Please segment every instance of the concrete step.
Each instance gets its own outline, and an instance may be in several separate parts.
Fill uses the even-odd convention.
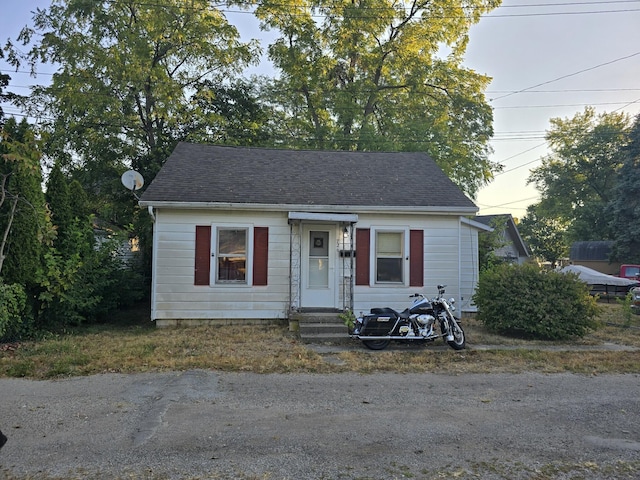
[[[333,312],[315,312],[311,313],[297,313],[294,317],[300,324],[311,323],[318,324],[316,323],[329,324],[337,324],[344,325],[343,321],[338,317],[339,313]]]
[[[291,317],[301,340],[308,343],[341,343],[345,341],[349,341],[348,330],[344,324],[343,320],[338,317],[339,312],[299,312]]]
[[[308,323],[304,322],[299,324],[300,335],[319,334],[321,333],[326,334],[330,333],[341,334],[348,334],[347,328],[344,324],[330,323]]]
[[[301,340],[306,343],[313,344],[344,344],[354,342],[347,334],[346,330],[342,333],[321,333],[304,335],[303,337],[301,334]]]

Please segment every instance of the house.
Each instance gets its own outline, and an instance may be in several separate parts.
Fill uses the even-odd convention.
[[[614,275],[619,274],[620,270],[621,262],[612,262],[609,260],[614,241],[578,241],[571,244],[570,249],[569,262],[573,265],[581,265],[608,275]]]
[[[437,284],[447,284],[447,294],[457,298],[459,308],[474,310],[470,300],[478,279],[477,232],[488,227],[469,219],[478,209],[426,154],[415,152],[400,153],[280,150],[179,143],[151,184],[141,196],[139,204],[147,208],[154,219],[152,281],[152,318],[158,326],[232,321],[255,322],[288,318],[293,311],[366,311],[374,305],[405,309],[410,294],[420,291],[435,296]]]
[[[522,264],[529,260],[531,255],[527,246],[523,240],[519,232],[516,224],[511,214],[496,214],[494,215],[482,215],[474,217],[474,220],[492,228],[503,228],[503,246],[497,249],[494,253],[498,258],[511,263]]]

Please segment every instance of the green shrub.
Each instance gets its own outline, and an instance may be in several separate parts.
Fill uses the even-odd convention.
[[[21,337],[29,332],[32,327],[33,319],[25,290],[20,284],[6,284],[0,281],[0,341],[10,341]]]
[[[559,340],[583,336],[590,330],[597,327],[596,317],[598,310],[595,299],[589,295],[588,287],[574,274],[543,270],[535,265],[511,265],[506,264],[495,266],[482,272],[473,299],[478,308],[478,319],[489,329],[501,334],[513,334],[549,340]]]
[[[76,254],[65,258],[53,249],[44,256],[46,269],[43,273],[41,283],[43,290],[39,296],[41,306],[39,319],[44,329],[74,326],[102,320],[120,308],[130,306],[144,297],[145,292],[143,280],[138,272],[124,264],[117,254],[118,242],[104,242],[98,249],[92,251],[83,258]]]

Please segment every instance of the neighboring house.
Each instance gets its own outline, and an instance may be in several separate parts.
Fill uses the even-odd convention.
[[[435,296],[437,284],[447,284],[447,294],[458,299],[458,308],[475,310],[470,301],[478,279],[477,233],[487,227],[467,218],[478,209],[426,154],[414,152],[399,153],[283,150],[216,146],[180,143],[140,199],[140,205],[148,208],[154,220],[152,290],[152,318],[158,326],[215,321],[286,319],[295,311],[366,311],[374,305],[405,309],[411,293],[422,292]]]
[[[570,250],[569,260],[571,264],[585,266],[608,275],[615,275],[619,273],[621,264],[620,262],[611,263],[609,259],[614,242],[612,241],[580,241],[572,243]]]
[[[474,217],[474,220],[492,228],[503,228],[504,236],[502,239],[504,245],[493,252],[497,257],[511,263],[523,264],[530,259],[530,253],[518,230],[517,226],[511,214],[497,214],[495,215],[484,215]]]

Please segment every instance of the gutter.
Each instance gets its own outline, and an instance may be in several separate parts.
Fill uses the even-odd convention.
[[[138,205],[150,208],[199,209],[218,210],[234,210],[287,211],[297,211],[322,213],[331,212],[337,212],[351,213],[355,211],[359,213],[373,213],[420,214],[449,215],[453,214],[464,215],[475,215],[479,209],[475,206],[471,207],[416,206],[382,206],[360,205],[316,205],[270,204],[206,202],[145,201],[140,201]]]

